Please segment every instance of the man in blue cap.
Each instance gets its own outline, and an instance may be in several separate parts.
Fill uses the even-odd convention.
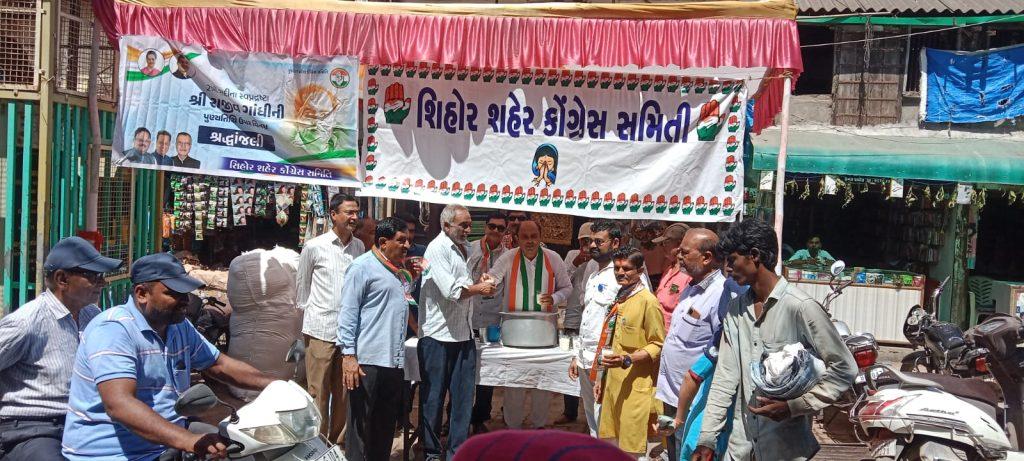
[[[102,256],[90,243],[80,237],[69,237],[58,242],[49,253],[44,263],[46,291],[0,320],[0,461],[60,459],[61,439],[66,411],[72,365],[80,334],[92,318],[101,313],[96,305],[103,289],[107,284],[103,274],[120,268],[122,261]]]
[[[203,370],[206,376],[243,389],[261,390],[274,380],[249,365],[222,354],[201,336],[185,318],[189,293],[203,286],[202,282],[187,275],[181,263],[169,253],[160,253],[139,258],[131,267],[132,295],[125,305],[118,306],[101,313],[86,329],[75,359],[63,444],[63,455],[70,460],[154,460],[170,448],[215,458],[226,457],[226,443],[217,433],[196,434],[186,429],[187,421],[173,410],[176,400],[190,385],[190,373],[193,368]]]

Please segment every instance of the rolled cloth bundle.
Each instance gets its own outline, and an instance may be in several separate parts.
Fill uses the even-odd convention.
[[[763,396],[778,400],[791,400],[804,394],[819,382],[825,371],[825,363],[811,351],[804,348],[801,342],[784,346],[782,350],[775,352],[763,354],[762,360],[750,363],[751,377],[759,393]]]

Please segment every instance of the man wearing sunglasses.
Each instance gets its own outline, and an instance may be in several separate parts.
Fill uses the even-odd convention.
[[[504,235],[502,241],[503,246],[507,249],[517,248],[519,246],[518,233],[520,223],[530,219],[529,213],[522,211],[509,211],[506,218],[508,224]]]
[[[7,461],[61,459],[61,440],[68,401],[71,372],[81,333],[92,318],[101,313],[96,305],[107,283],[103,274],[120,268],[123,261],[104,257],[87,241],[78,237],[69,237],[58,242],[49,253],[44,263],[46,290],[36,298],[0,320],[0,460]]]
[[[484,237],[476,241],[470,242],[468,264],[473,280],[479,280],[482,275],[488,272],[495,263],[507,250],[502,244],[502,240],[507,228],[507,222],[505,216],[500,213],[495,213],[488,216],[485,226]],[[499,313],[501,309],[501,296],[496,295],[484,297],[472,297],[473,313],[471,325],[475,331],[499,323]],[[485,424],[490,418],[492,407],[493,388],[489,386],[477,385],[475,400],[472,412],[471,423],[473,434],[489,432]]]

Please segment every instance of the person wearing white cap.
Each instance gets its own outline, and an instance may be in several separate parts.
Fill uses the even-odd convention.
[[[51,250],[44,262],[46,291],[0,320],[0,436],[0,460],[9,461],[47,459],[60,459],[61,440],[68,399],[72,365],[81,332],[100,311],[96,305],[102,291],[108,285],[103,274],[120,268],[124,261],[102,256],[90,243],[79,237],[68,237],[58,242]]]

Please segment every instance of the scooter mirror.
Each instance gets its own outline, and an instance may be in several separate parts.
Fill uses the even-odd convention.
[[[177,400],[174,407],[176,412],[181,416],[190,417],[196,417],[220,404],[219,400],[210,388],[205,384],[196,384],[185,391]]]
[[[846,268],[845,262],[841,260],[837,260],[831,265],[830,272],[833,277],[839,277]]]
[[[301,339],[296,339],[292,345],[286,353],[285,362],[290,363],[296,363],[300,361],[304,358],[305,352],[305,348],[304,344]]]

